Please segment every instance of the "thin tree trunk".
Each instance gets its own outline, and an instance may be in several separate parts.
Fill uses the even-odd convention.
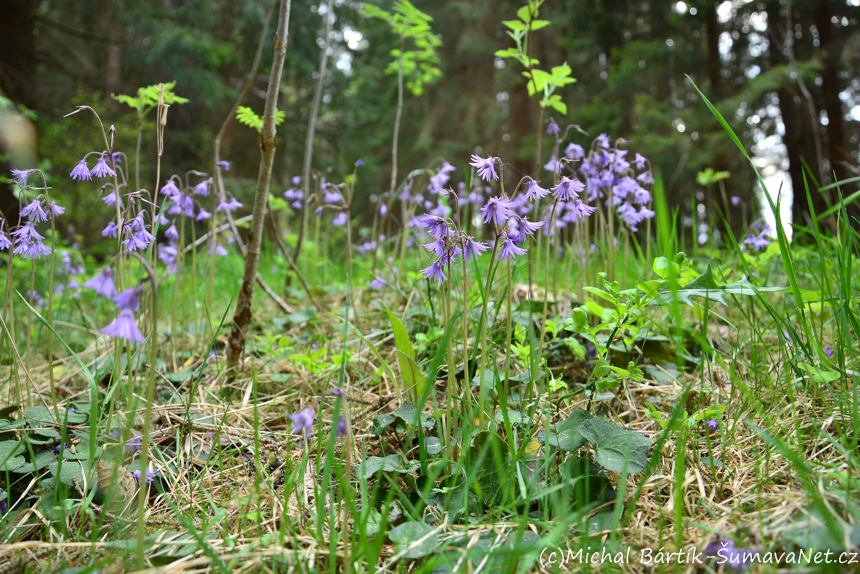
[[[706,17],[706,33],[708,74],[712,97],[713,101],[719,101],[722,97],[721,63],[719,49],[719,37],[721,33],[721,28],[718,17],[717,10],[717,2],[709,2]]]
[[[242,91],[239,97],[228,115],[225,119],[214,141],[213,178],[213,204],[216,196],[222,200],[226,200],[220,163],[220,152],[222,140],[239,107],[245,100],[256,77],[268,29],[276,0],[272,0],[263,23],[263,27],[260,39],[251,68]],[[213,246],[213,255],[210,259],[210,279],[207,299],[210,309],[213,300],[215,256]],[[217,217],[215,208],[212,213],[210,232],[214,247],[215,236],[214,229]],[[232,227],[233,223],[229,212],[225,212]],[[237,241],[241,240],[236,233]],[[244,257],[244,246],[241,252]],[[264,289],[268,294],[269,290]]]
[[[815,13],[816,26],[819,32],[820,46],[824,68],[821,73],[823,102],[827,112],[828,122],[826,129],[828,138],[827,145],[827,155],[830,161],[830,173],[824,175],[831,176],[835,172],[836,179],[841,180],[849,178],[851,174],[846,165],[851,159],[845,148],[844,121],[842,103],[839,96],[841,89],[839,78],[838,51],[835,42],[832,19],[834,13],[832,1],[828,0],[819,0]]]
[[[245,339],[245,332],[250,324],[252,299],[256,277],[272,168],[276,147],[276,130],[275,117],[282,72],[285,59],[288,36],[288,28],[291,0],[281,0],[278,27],[275,39],[274,58],[267,91],[263,119],[263,127],[260,134],[261,158],[250,233],[245,258],[245,265],[242,283],[237,300],[231,332],[227,347],[227,365],[232,377],[235,376],[237,364],[244,349]]]
[[[392,152],[392,169],[389,189],[391,194],[395,193],[398,171],[398,147],[399,131],[402,113],[403,103],[403,71],[402,56],[404,48],[404,38],[401,36],[400,47],[400,55],[398,59],[398,98],[393,137]]]
[[[398,150],[399,130],[401,121],[403,104],[403,52],[405,44],[405,38],[401,34],[400,41],[400,49],[398,59],[398,99],[394,127],[392,149],[392,167],[389,191],[392,197],[396,189],[398,170]],[[377,255],[379,251],[379,243],[378,238],[380,237],[382,224],[379,217],[380,205],[386,198],[385,194],[380,194],[381,201],[378,201],[374,207],[374,221],[372,239],[377,245],[373,252],[372,264],[372,268],[375,273],[377,261]]]
[[[320,63],[319,75],[314,94],[311,113],[308,124],[303,165],[302,179],[303,197],[302,221],[299,230],[293,261],[298,264],[302,246],[304,234],[309,220],[308,213],[308,205],[307,201],[310,195],[311,185],[311,170],[314,146],[314,138],[327,66],[331,32],[333,25],[333,0],[328,0],[327,11],[324,20],[325,24],[324,41]]]

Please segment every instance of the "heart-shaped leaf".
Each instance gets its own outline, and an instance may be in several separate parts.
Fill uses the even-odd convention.
[[[571,412],[568,418],[554,425],[543,435],[538,436],[539,441],[543,439],[547,445],[556,447],[569,452],[574,452],[584,445],[586,440],[581,433],[581,428],[584,423],[594,418],[593,416],[583,409],[578,409]]]
[[[13,471],[25,465],[25,460],[23,454],[25,449],[23,443],[16,441],[0,441],[0,473],[7,471]]]
[[[361,465],[360,470],[361,475],[366,479],[371,477],[380,472],[391,472],[403,474],[411,473],[419,467],[421,463],[405,463],[401,456],[396,454],[394,454],[384,457],[370,457]]]
[[[630,473],[640,472],[645,468],[651,443],[649,439],[640,433],[624,429],[617,425],[599,418],[592,418],[582,423],[579,429],[582,437],[596,447],[596,462],[608,470],[621,473],[625,472]]]
[[[438,534],[433,533],[433,528],[423,522],[413,521],[409,521],[396,527],[389,532],[389,539],[397,544],[397,553],[405,552],[404,557],[411,559],[421,558],[434,552],[438,544]]]

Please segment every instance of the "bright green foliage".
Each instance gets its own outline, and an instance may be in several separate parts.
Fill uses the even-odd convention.
[[[497,51],[495,55],[501,58],[512,58],[518,61],[525,69],[522,73],[528,80],[527,86],[530,97],[540,93],[540,104],[542,108],[552,108],[565,116],[567,113],[567,105],[561,101],[561,96],[554,93],[556,89],[577,81],[569,75],[573,72],[568,64],[552,67],[550,73],[535,67],[539,64],[538,60],[530,57],[530,49],[531,33],[549,25],[549,21],[537,19],[539,8],[544,0],[529,0],[528,4],[520,8],[517,13],[519,20],[502,21],[504,25],[510,30],[506,33],[516,42],[516,47]]]
[[[139,118],[143,117],[158,105],[158,99],[159,85],[157,84],[138,88],[137,96],[121,95],[110,94],[112,98],[136,110]],[[187,103],[190,100],[177,95],[173,92],[176,82],[164,83],[163,93],[164,103],[168,105],[175,105]]]
[[[390,51],[395,60],[389,64],[386,70],[387,74],[397,74],[401,64],[406,87],[416,96],[422,95],[425,86],[438,81],[442,75],[438,66],[440,60],[435,49],[442,45],[441,39],[433,33],[429,23],[434,19],[418,9],[407,0],[397,0],[392,11],[386,11],[371,4],[366,4],[360,11],[363,15],[383,20],[389,23],[393,31],[400,37],[403,47],[407,38],[411,38],[416,49],[403,51],[396,49]]]
[[[722,171],[716,172],[711,168],[709,167],[697,174],[697,181],[700,185],[707,186],[711,185],[719,181],[729,178],[731,174],[727,171]]]
[[[260,132],[263,127],[263,118],[259,116],[252,110],[248,107],[244,106],[239,106],[236,114],[236,118],[239,122]],[[281,124],[285,119],[285,112],[281,110],[276,110],[275,119],[276,126]]]

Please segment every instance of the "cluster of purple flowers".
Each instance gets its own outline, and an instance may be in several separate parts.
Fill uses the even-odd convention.
[[[114,337],[121,338],[136,343],[142,343],[144,339],[136,323],[135,314],[139,306],[139,298],[142,293],[142,287],[136,287],[117,293],[113,279],[114,274],[112,268],[106,267],[95,276],[81,286],[93,289],[96,293],[106,298],[111,299],[119,313],[115,320],[100,331],[105,334]]]
[[[648,160],[637,152],[632,159],[628,157],[629,150],[619,149],[624,140],[617,140],[615,147],[611,147],[611,141],[607,134],[602,134],[593,140],[590,150],[586,152],[579,144],[571,143],[565,148],[563,159],[553,157],[543,168],[559,176],[566,170],[573,174],[573,162],[581,162],[576,170],[585,180],[584,188],[587,202],[594,205],[601,200],[616,211],[619,218],[631,231],[635,231],[641,222],[654,217],[655,212],[649,208],[653,198],[649,189],[654,182]],[[575,222],[590,214],[596,208],[560,198],[561,215],[556,226],[563,227],[567,223]],[[583,211],[584,206],[589,212]]]
[[[316,414],[312,408],[306,407],[297,413],[287,415],[289,419],[293,422],[292,434],[303,434],[306,440],[309,438],[315,422]],[[340,416],[335,427],[335,433],[338,438],[347,435],[346,417]],[[333,387],[324,393],[342,399],[346,400],[346,393],[342,387]]]
[[[87,163],[86,157],[80,161],[73,169],[69,176],[74,180],[81,181],[90,181],[94,177],[100,178],[109,177],[114,177],[117,175],[115,170],[106,163],[105,159],[108,155],[107,152],[102,152],[93,168],[89,169]],[[110,157],[114,164],[121,157],[115,154]]]
[[[483,223],[494,228],[498,252],[497,259],[507,262],[514,258],[526,254],[526,241],[545,225],[545,221],[529,221],[528,215],[534,211],[533,203],[551,194],[561,203],[570,204],[570,214],[568,221],[575,222],[593,213],[595,208],[586,205],[578,195],[586,187],[575,177],[562,177],[559,183],[549,189],[541,187],[539,182],[529,179],[524,193],[509,198],[503,195],[492,195],[485,201],[477,189],[466,195],[465,185],[460,186],[457,196],[462,203],[479,205]],[[423,245],[437,259],[432,265],[421,271],[426,278],[442,282],[446,281],[445,268],[460,257],[476,259],[490,246],[462,232],[447,218],[450,208],[446,214],[432,211],[414,219],[409,225],[421,227],[435,240]],[[469,164],[476,168],[479,176],[488,183],[499,179],[496,157],[483,158],[473,153]],[[446,163],[431,180],[431,192],[447,181],[448,175],[454,168]],[[490,195],[493,190],[488,187],[484,190]]]
[[[303,207],[304,193],[301,187],[302,179],[299,175],[292,178],[292,185],[294,186],[283,193],[283,197],[289,202],[291,207],[295,210],[299,210]]]
[[[761,251],[767,248],[772,243],[769,239],[773,233],[773,229],[766,223],[762,220],[758,220],[750,226],[750,234],[745,238],[743,243],[750,246],[753,249]]]
[[[38,233],[36,229],[37,224],[43,223],[64,213],[65,208],[39,195],[20,209],[20,215],[27,220],[14,230],[10,230],[8,223],[0,218],[0,250],[7,250],[14,246],[12,254],[25,259],[39,259],[52,253],[51,248],[44,243],[45,237]],[[28,189],[28,178],[34,170],[22,170],[12,169],[13,181],[20,185],[23,193]]]
[[[156,470],[147,470],[145,477],[145,484],[151,484],[154,480],[157,475],[158,471]],[[141,475],[142,474],[140,470],[136,470],[132,472],[133,479],[135,479],[138,485],[140,485]]]

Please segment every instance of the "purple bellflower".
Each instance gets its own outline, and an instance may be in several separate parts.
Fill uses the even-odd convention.
[[[216,208],[216,212],[223,211],[233,211],[243,206],[243,204],[236,200],[235,197],[231,197],[230,199],[226,201],[223,199],[221,200]]]
[[[157,470],[146,470],[145,483],[150,485],[154,480],[157,475]],[[136,470],[132,472],[133,478],[137,481],[138,485],[140,484],[141,472],[140,470]]]
[[[561,164],[558,159],[553,155],[548,162],[543,166],[544,170],[548,171],[554,174],[560,172]]]
[[[126,453],[132,453],[139,452],[141,448],[141,434],[135,434],[126,444],[124,449]]]
[[[124,339],[134,343],[143,343],[144,339],[139,329],[136,324],[134,312],[129,309],[123,309],[114,321],[101,330],[102,333],[112,337]]]
[[[540,187],[539,183],[531,179],[530,179],[528,183],[525,195],[528,200],[533,200],[543,198],[549,194],[549,190]]]
[[[135,313],[139,307],[139,298],[142,293],[142,288],[138,286],[126,290],[116,295],[112,299],[116,308],[120,310],[129,310]]]
[[[583,148],[577,144],[571,143],[565,148],[564,156],[574,161],[582,159],[586,156]]]
[[[90,170],[90,175],[96,177],[101,178],[110,176],[111,177],[116,177],[116,172],[105,162],[104,158],[100,157],[97,162],[95,166]]]
[[[109,267],[105,267],[101,272],[81,285],[92,289],[98,294],[108,298],[113,298],[117,293],[113,280],[113,270]]]
[[[498,260],[502,260],[508,262],[511,258],[523,255],[527,252],[525,249],[518,246],[511,237],[505,239],[502,245],[502,249],[497,257]]]
[[[467,237],[464,242],[464,258],[469,259],[477,260],[481,253],[490,248],[485,243],[476,241],[471,237]]]
[[[295,415],[288,415],[293,422],[294,423],[292,431],[295,434],[302,432],[307,440],[309,437],[312,430],[315,418],[315,412],[310,408],[305,408]]]
[[[425,278],[437,281],[440,283],[446,282],[447,278],[444,273],[444,266],[442,261],[438,260],[428,267],[420,271]]]
[[[167,181],[165,185],[161,187],[160,193],[166,197],[173,198],[181,193],[180,191],[172,179]]]
[[[48,206],[50,210],[53,217],[56,217],[63,214],[65,212],[65,208],[55,203],[56,202],[49,201]]]
[[[553,189],[553,195],[561,201],[569,201],[579,199],[579,192],[583,191],[585,188],[584,184],[576,178],[573,179],[563,176],[558,184]]]
[[[482,158],[476,154],[472,154],[470,165],[477,168],[479,176],[485,181],[489,182],[492,180],[498,180],[499,177],[495,170],[495,162],[499,159],[494,157]]]
[[[12,180],[23,188],[26,188],[28,183],[28,179],[30,175],[34,170],[25,170],[11,169]]]
[[[70,176],[73,180],[86,181],[90,181],[92,177],[86,163],[86,160],[80,160],[78,164],[74,168],[70,174]]]
[[[510,201],[501,197],[491,197],[480,211],[483,217],[483,223],[487,224],[491,222],[498,226],[503,226],[511,215],[510,208]]]
[[[369,285],[369,289],[374,289],[376,290],[385,288],[388,284],[388,282],[382,278],[377,275]]]
[[[448,235],[449,231],[447,223],[443,218],[432,215],[425,215],[420,218],[420,224],[423,226],[430,236],[439,239]]]
[[[48,216],[42,208],[41,201],[35,198],[32,202],[20,210],[20,215],[29,219],[29,221],[36,223],[47,221]]]

